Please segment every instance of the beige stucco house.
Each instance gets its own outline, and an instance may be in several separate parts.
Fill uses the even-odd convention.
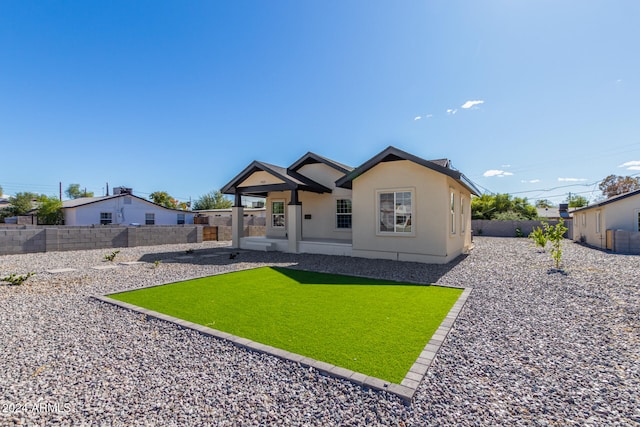
[[[460,172],[452,168],[448,159],[428,161],[393,147],[389,147],[357,168],[353,168],[313,153],[308,153],[287,168],[255,161],[222,188],[222,193],[235,195],[233,219],[233,246],[237,248],[284,251],[294,253],[316,253],[431,263],[447,263],[471,248],[471,220],[470,197],[479,193],[475,186]],[[235,219],[243,217],[242,195],[266,197],[267,220],[266,237],[243,237],[242,222]]]
[[[612,243],[607,241],[607,230],[621,230],[634,233],[640,232],[640,190],[637,190],[613,197],[601,202],[593,204],[583,208],[577,209],[573,212],[573,224],[574,230],[573,237],[574,241],[580,241],[596,247],[612,249]],[[611,240],[611,233],[609,237]]]

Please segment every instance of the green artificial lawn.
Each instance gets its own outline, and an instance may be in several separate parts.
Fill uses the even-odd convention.
[[[264,267],[110,295],[111,298],[163,313],[245,338],[396,383],[400,383],[429,340],[462,292],[458,289],[395,282],[271,267]]]

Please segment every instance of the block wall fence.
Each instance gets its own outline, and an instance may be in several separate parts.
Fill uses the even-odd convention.
[[[60,227],[44,226],[24,226],[0,227],[0,255],[58,251],[65,251],[95,249],[188,243],[201,243],[203,239],[203,231],[202,226],[194,225],[173,225],[169,226],[137,226],[133,227],[117,226],[64,226]]]

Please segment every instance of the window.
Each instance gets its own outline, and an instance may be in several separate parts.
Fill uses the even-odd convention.
[[[600,233],[601,223],[601,213],[600,211],[596,211],[595,216],[596,226],[595,224],[596,229],[596,233]]]
[[[145,216],[145,224],[148,225],[154,225],[155,223],[155,214],[153,213],[146,213]]]
[[[352,203],[350,199],[338,199],[336,202],[336,228],[341,229],[352,229]]]
[[[450,223],[451,231],[450,229],[451,234],[455,234],[456,233],[455,220],[455,195],[454,191],[450,191]]]
[[[636,212],[636,220],[637,218],[636,227],[636,231],[640,232],[640,210]]]
[[[461,196],[460,201],[460,213],[461,225],[460,227],[461,233],[465,233],[466,227],[466,223],[464,213],[464,198],[465,197]]]
[[[582,226],[585,227],[586,227],[586,214],[584,213],[580,216],[582,216]]]
[[[412,217],[413,213],[412,206],[412,197],[413,195],[411,191],[398,191],[396,192],[378,192],[378,199],[379,225],[378,231],[381,233],[411,233],[414,231],[412,227]]]
[[[177,224],[180,225],[185,224],[185,214],[183,213],[178,213],[177,216]]]
[[[100,215],[100,224],[103,225],[111,224],[112,222],[112,213],[110,212],[101,212]]]
[[[285,228],[285,211],[284,205],[285,205],[284,201],[272,201],[272,227],[277,228]]]

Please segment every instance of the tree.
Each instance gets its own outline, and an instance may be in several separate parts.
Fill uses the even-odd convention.
[[[17,216],[26,214],[28,211],[32,210],[34,206],[34,202],[38,200],[38,195],[34,193],[28,192],[19,192],[21,193],[16,193],[16,195],[9,198],[10,207],[6,208],[12,214]]]
[[[80,184],[70,184],[65,191],[65,194],[71,199],[75,199],[83,197],[93,197],[95,193],[91,192],[87,192],[86,189],[82,190],[80,188]]]
[[[640,188],[640,178],[637,177],[609,175],[599,184],[599,188],[605,197],[610,198],[617,195],[632,191],[639,190]]]
[[[473,219],[499,220],[514,219],[533,219],[537,218],[537,212],[534,206],[530,205],[526,198],[513,198],[508,194],[497,194],[493,195],[487,194],[483,194],[482,196],[473,198],[471,204]]]
[[[3,194],[3,189],[1,185],[0,187],[0,196],[4,195]]]
[[[173,209],[177,209],[179,202],[175,199],[170,196],[167,192],[163,191],[156,191],[149,195],[150,200],[159,205],[169,208]]]
[[[537,208],[549,208],[553,207],[553,206],[552,202],[547,199],[541,199],[536,201],[535,206]]]
[[[47,196],[43,195],[38,198],[39,207],[38,208],[38,224],[49,225],[57,225],[63,223],[63,218],[62,203],[56,196]]]
[[[568,207],[573,208],[578,208],[586,206],[589,204],[589,200],[586,197],[578,195],[572,195],[570,193],[566,201],[568,203]]]
[[[203,195],[198,199],[194,202],[193,209],[196,210],[219,209],[229,208],[233,206],[233,202],[225,197],[219,190],[215,190]]]

